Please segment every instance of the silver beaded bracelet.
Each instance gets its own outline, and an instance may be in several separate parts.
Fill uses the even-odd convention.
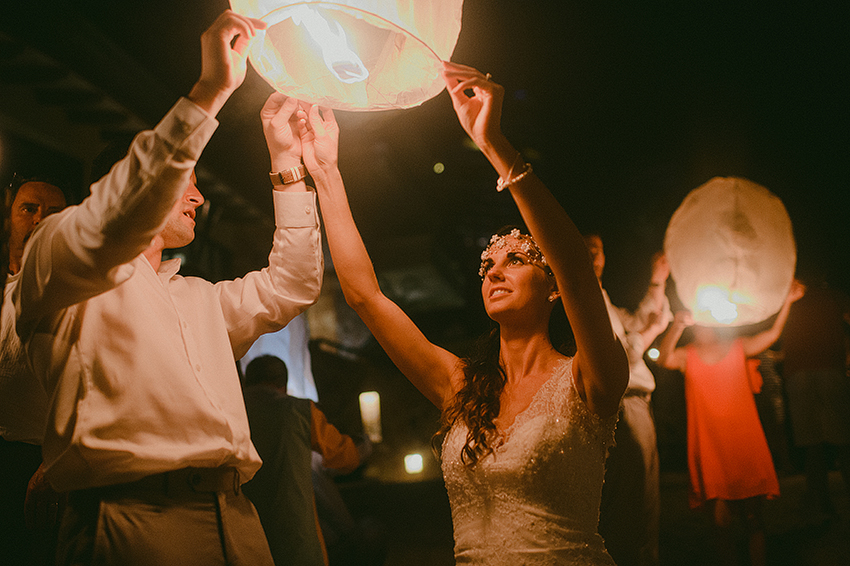
[[[525,163],[523,171],[511,178],[504,180],[500,177],[497,182],[496,189],[499,193],[507,187],[516,183],[524,178],[533,171],[532,167],[530,163]]]

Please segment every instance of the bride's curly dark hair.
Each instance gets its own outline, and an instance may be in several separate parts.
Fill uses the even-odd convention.
[[[500,347],[500,334],[498,325],[494,322],[491,330],[480,337],[472,354],[461,361],[464,378],[463,386],[443,410],[440,428],[432,440],[435,452],[439,443],[457,421],[464,423],[468,430],[466,441],[461,452],[461,461],[468,467],[473,467],[496,448],[501,442],[494,422],[500,411],[500,398],[506,382],[506,376],[499,361]],[[565,313],[558,298],[549,321],[549,338],[554,348],[564,355],[571,356],[575,354],[575,341]]]

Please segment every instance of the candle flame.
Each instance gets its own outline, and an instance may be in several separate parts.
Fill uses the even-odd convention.
[[[353,83],[365,80],[369,75],[368,71],[358,56],[348,45],[346,34],[338,22],[334,22],[336,30],[332,30],[330,24],[317,11],[305,5],[295,7],[292,16],[293,23],[304,26],[314,41],[320,46],[325,64],[338,80],[344,83]]]

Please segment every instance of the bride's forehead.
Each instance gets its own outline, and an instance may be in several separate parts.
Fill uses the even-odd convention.
[[[513,229],[509,233],[501,235],[494,235],[486,249],[481,253],[481,266],[478,273],[483,277],[488,265],[495,262],[497,257],[500,261],[507,255],[514,253],[522,253],[533,263],[538,264],[542,267],[548,266],[546,260],[536,243],[531,236],[523,234],[517,229]]]
[[[509,233],[500,235],[498,234],[492,236],[488,245],[482,253],[482,260],[490,256],[503,249],[514,250],[519,249],[527,254],[537,248],[536,244],[530,236],[523,234],[517,229],[513,229]]]
[[[491,246],[487,251],[487,257],[492,258],[518,252],[527,255],[529,250],[529,243],[507,235],[503,240],[500,241],[498,246]]]

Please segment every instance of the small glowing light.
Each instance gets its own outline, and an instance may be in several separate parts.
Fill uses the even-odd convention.
[[[412,453],[414,454],[409,454],[404,457],[404,461],[405,469],[408,474],[417,474],[423,472],[423,459],[421,455],[417,453]]]
[[[445,171],[445,167],[443,163],[439,162],[436,162],[433,167],[433,171],[438,174],[440,174],[444,172]]]
[[[647,355],[650,359],[655,360],[657,360],[659,356],[659,350],[655,347],[651,348],[647,351]]]
[[[362,392],[359,396],[359,400],[361,415],[364,431],[369,438],[371,442],[382,442],[382,435],[380,411],[380,395],[375,391]]]

